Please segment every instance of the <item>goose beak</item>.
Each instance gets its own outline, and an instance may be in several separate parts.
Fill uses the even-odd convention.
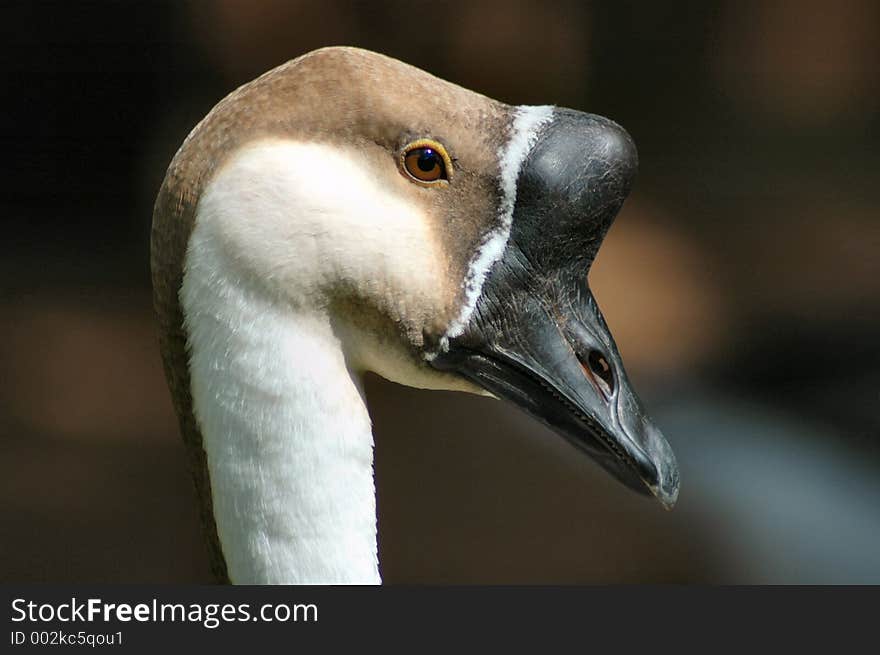
[[[448,348],[431,361],[438,368],[459,373],[498,397],[509,400],[568,439],[630,488],[656,497],[667,509],[675,505],[680,480],[674,455],[658,428],[649,420],[629,382],[616,345],[587,284],[586,274],[600,242],[629,190],[636,167],[636,151],[628,135],[614,123],[592,115],[568,111],[557,117],[546,129],[520,171],[512,231],[505,252],[488,275],[470,321],[462,333],[448,340]]]
[[[646,415],[628,380],[619,355],[604,320],[589,291],[584,288],[573,302],[550,309],[538,298],[521,298],[515,303],[498,303],[495,314],[482,331],[451,343],[448,351],[434,359],[434,365],[463,375],[495,396],[511,401],[582,449],[627,486],[642,493],[653,493],[667,509],[675,504],[678,493],[678,472],[674,455],[661,433]]]

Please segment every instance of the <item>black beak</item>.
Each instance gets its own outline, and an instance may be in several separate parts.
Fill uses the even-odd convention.
[[[672,508],[678,496],[678,471],[673,453],[658,429],[650,422],[630,385],[615,343],[587,285],[587,273],[601,241],[630,189],[637,166],[636,150],[625,130],[604,118],[567,110],[556,110],[553,121],[546,126],[519,173],[511,233],[504,253],[489,272],[469,323],[431,363],[439,369],[456,371],[497,396],[512,401],[581,448],[626,485],[641,492],[654,494],[667,508]]]

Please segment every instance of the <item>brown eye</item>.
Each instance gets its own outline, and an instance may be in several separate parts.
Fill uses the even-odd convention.
[[[402,156],[402,167],[406,174],[414,181],[424,186],[434,186],[443,184],[449,180],[452,168],[451,160],[444,147],[437,142],[427,139],[421,139],[408,145],[404,150]]]

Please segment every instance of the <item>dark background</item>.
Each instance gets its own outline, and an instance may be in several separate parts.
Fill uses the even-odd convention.
[[[872,0],[680,2],[298,2],[293,0],[172,2],[29,2],[0,4],[0,143],[2,147],[0,277],[0,581],[206,581],[208,572],[188,473],[160,363],[150,302],[148,240],[152,202],[170,158],[190,129],[224,94],[273,66],[322,45],[347,44],[374,49],[506,102],[563,105],[609,116],[629,129],[640,150],[640,178],[600,253],[590,279],[636,387],[678,454],[682,476],[681,502],[673,513],[624,489],[559,439],[504,403],[459,394],[416,391],[371,378],[367,385],[377,444],[380,552],[385,582],[880,582],[880,187],[880,4]]]

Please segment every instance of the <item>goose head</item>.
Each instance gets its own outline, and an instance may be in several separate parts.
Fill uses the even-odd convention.
[[[353,48],[324,48],[287,63],[230,94],[193,130],[171,163],[156,203],[152,239],[154,292],[167,374],[189,452],[220,577],[234,549],[253,557],[277,530],[265,521],[247,531],[230,525],[252,520],[242,506],[265,491],[247,476],[263,480],[292,440],[299,444],[289,467],[310,457],[325,462],[324,444],[364,419],[360,376],[367,371],[416,387],[470,391],[508,400],[557,432],[634,490],[654,495],[668,508],[676,502],[679,481],[674,457],[662,435],[647,417],[626,376],[621,357],[588,285],[588,271],[604,236],[630,190],[637,167],[636,149],[626,131],[608,119],[567,109],[506,105],[384,56]],[[371,475],[371,444],[355,447],[353,437],[332,456],[367,461],[364,475]],[[295,499],[335,517],[334,497],[299,490]],[[356,485],[354,474],[312,480],[314,484]],[[318,465],[287,475],[299,484]],[[306,517],[298,535],[321,529]],[[261,571],[279,570],[271,556]],[[255,505],[263,512],[269,502],[262,497]]]

